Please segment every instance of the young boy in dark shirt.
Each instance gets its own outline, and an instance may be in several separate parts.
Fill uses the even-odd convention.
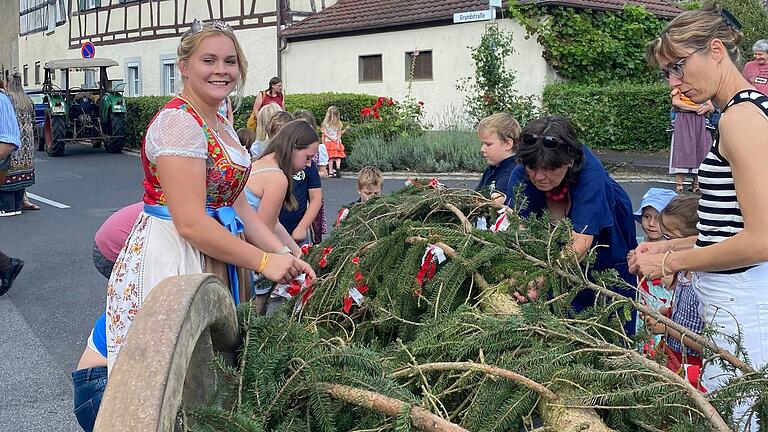
[[[340,210],[336,222],[334,226],[338,226],[344,219],[352,206],[359,203],[363,203],[369,200],[370,198],[381,194],[383,186],[383,173],[378,169],[371,166],[365,166],[358,174],[357,186],[360,198],[355,202],[348,205]]]
[[[481,145],[481,153],[488,166],[484,172],[476,190],[490,190],[492,198],[497,199],[503,204],[506,198],[504,194],[509,180],[510,174],[517,164],[515,154],[516,145],[520,137],[521,131],[519,123],[512,115],[505,113],[497,113],[483,119],[479,124],[477,132]]]

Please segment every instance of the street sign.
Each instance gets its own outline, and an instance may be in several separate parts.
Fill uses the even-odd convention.
[[[90,42],[86,42],[82,44],[81,49],[81,54],[82,58],[94,58],[95,56],[95,46]]]
[[[453,23],[460,23],[480,21],[486,21],[490,20],[495,19],[495,9],[484,10],[476,11],[455,13],[453,17]]]
[[[502,0],[489,0],[489,3],[490,7],[502,7]]]

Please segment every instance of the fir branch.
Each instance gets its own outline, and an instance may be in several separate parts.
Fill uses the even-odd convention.
[[[518,251],[527,259],[539,267],[548,269],[555,272],[558,276],[575,283],[586,287],[611,298],[626,301],[639,311],[651,316],[658,321],[663,323],[672,328],[708,349],[743,372],[748,373],[755,372],[752,367],[738,358],[733,354],[710,341],[700,335],[662,315],[657,311],[644,305],[640,302],[636,301],[590,281],[586,279],[579,278],[530,255],[517,246]]]
[[[549,389],[533,380],[515,372],[490,365],[468,362],[441,362],[428,364],[412,365],[406,368],[398,370],[390,374],[390,377],[394,379],[413,376],[420,371],[473,371],[482,372],[490,375],[504,378],[521,384],[531,389],[541,396],[553,401],[559,400],[559,397]]]
[[[397,417],[400,413],[403,405],[407,405],[405,402],[370,391],[362,390],[340,384],[320,383],[317,388],[325,392],[334,398],[356,405],[380,412],[392,417]],[[418,406],[412,406],[409,411],[409,414],[414,427],[425,432],[470,432],[465,429],[438,416]]]

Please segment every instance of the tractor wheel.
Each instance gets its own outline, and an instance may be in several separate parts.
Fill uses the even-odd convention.
[[[47,154],[51,157],[55,157],[62,156],[65,151],[65,142],[61,140],[66,138],[66,119],[63,117],[53,117],[46,113],[44,130],[45,140],[45,147]]]
[[[127,131],[126,119],[124,114],[118,114],[112,113],[110,116],[110,134],[118,137],[114,138],[111,138],[105,142],[105,148],[108,153],[121,153],[126,140],[125,136]]]

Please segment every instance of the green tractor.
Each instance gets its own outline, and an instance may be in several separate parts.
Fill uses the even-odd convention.
[[[48,155],[53,157],[62,156],[65,151],[65,144],[69,142],[89,142],[96,148],[103,146],[108,153],[121,153],[126,137],[126,108],[122,93],[124,84],[113,85],[107,75],[107,68],[119,65],[115,60],[100,58],[84,58],[82,59],[65,59],[49,61],[44,65],[45,77],[42,89],[45,95],[44,100],[48,105],[45,112],[44,127],[45,148]],[[70,71],[84,71],[86,79],[82,87],[71,85]],[[60,88],[52,83],[56,69],[62,74],[62,81],[67,88]]]

